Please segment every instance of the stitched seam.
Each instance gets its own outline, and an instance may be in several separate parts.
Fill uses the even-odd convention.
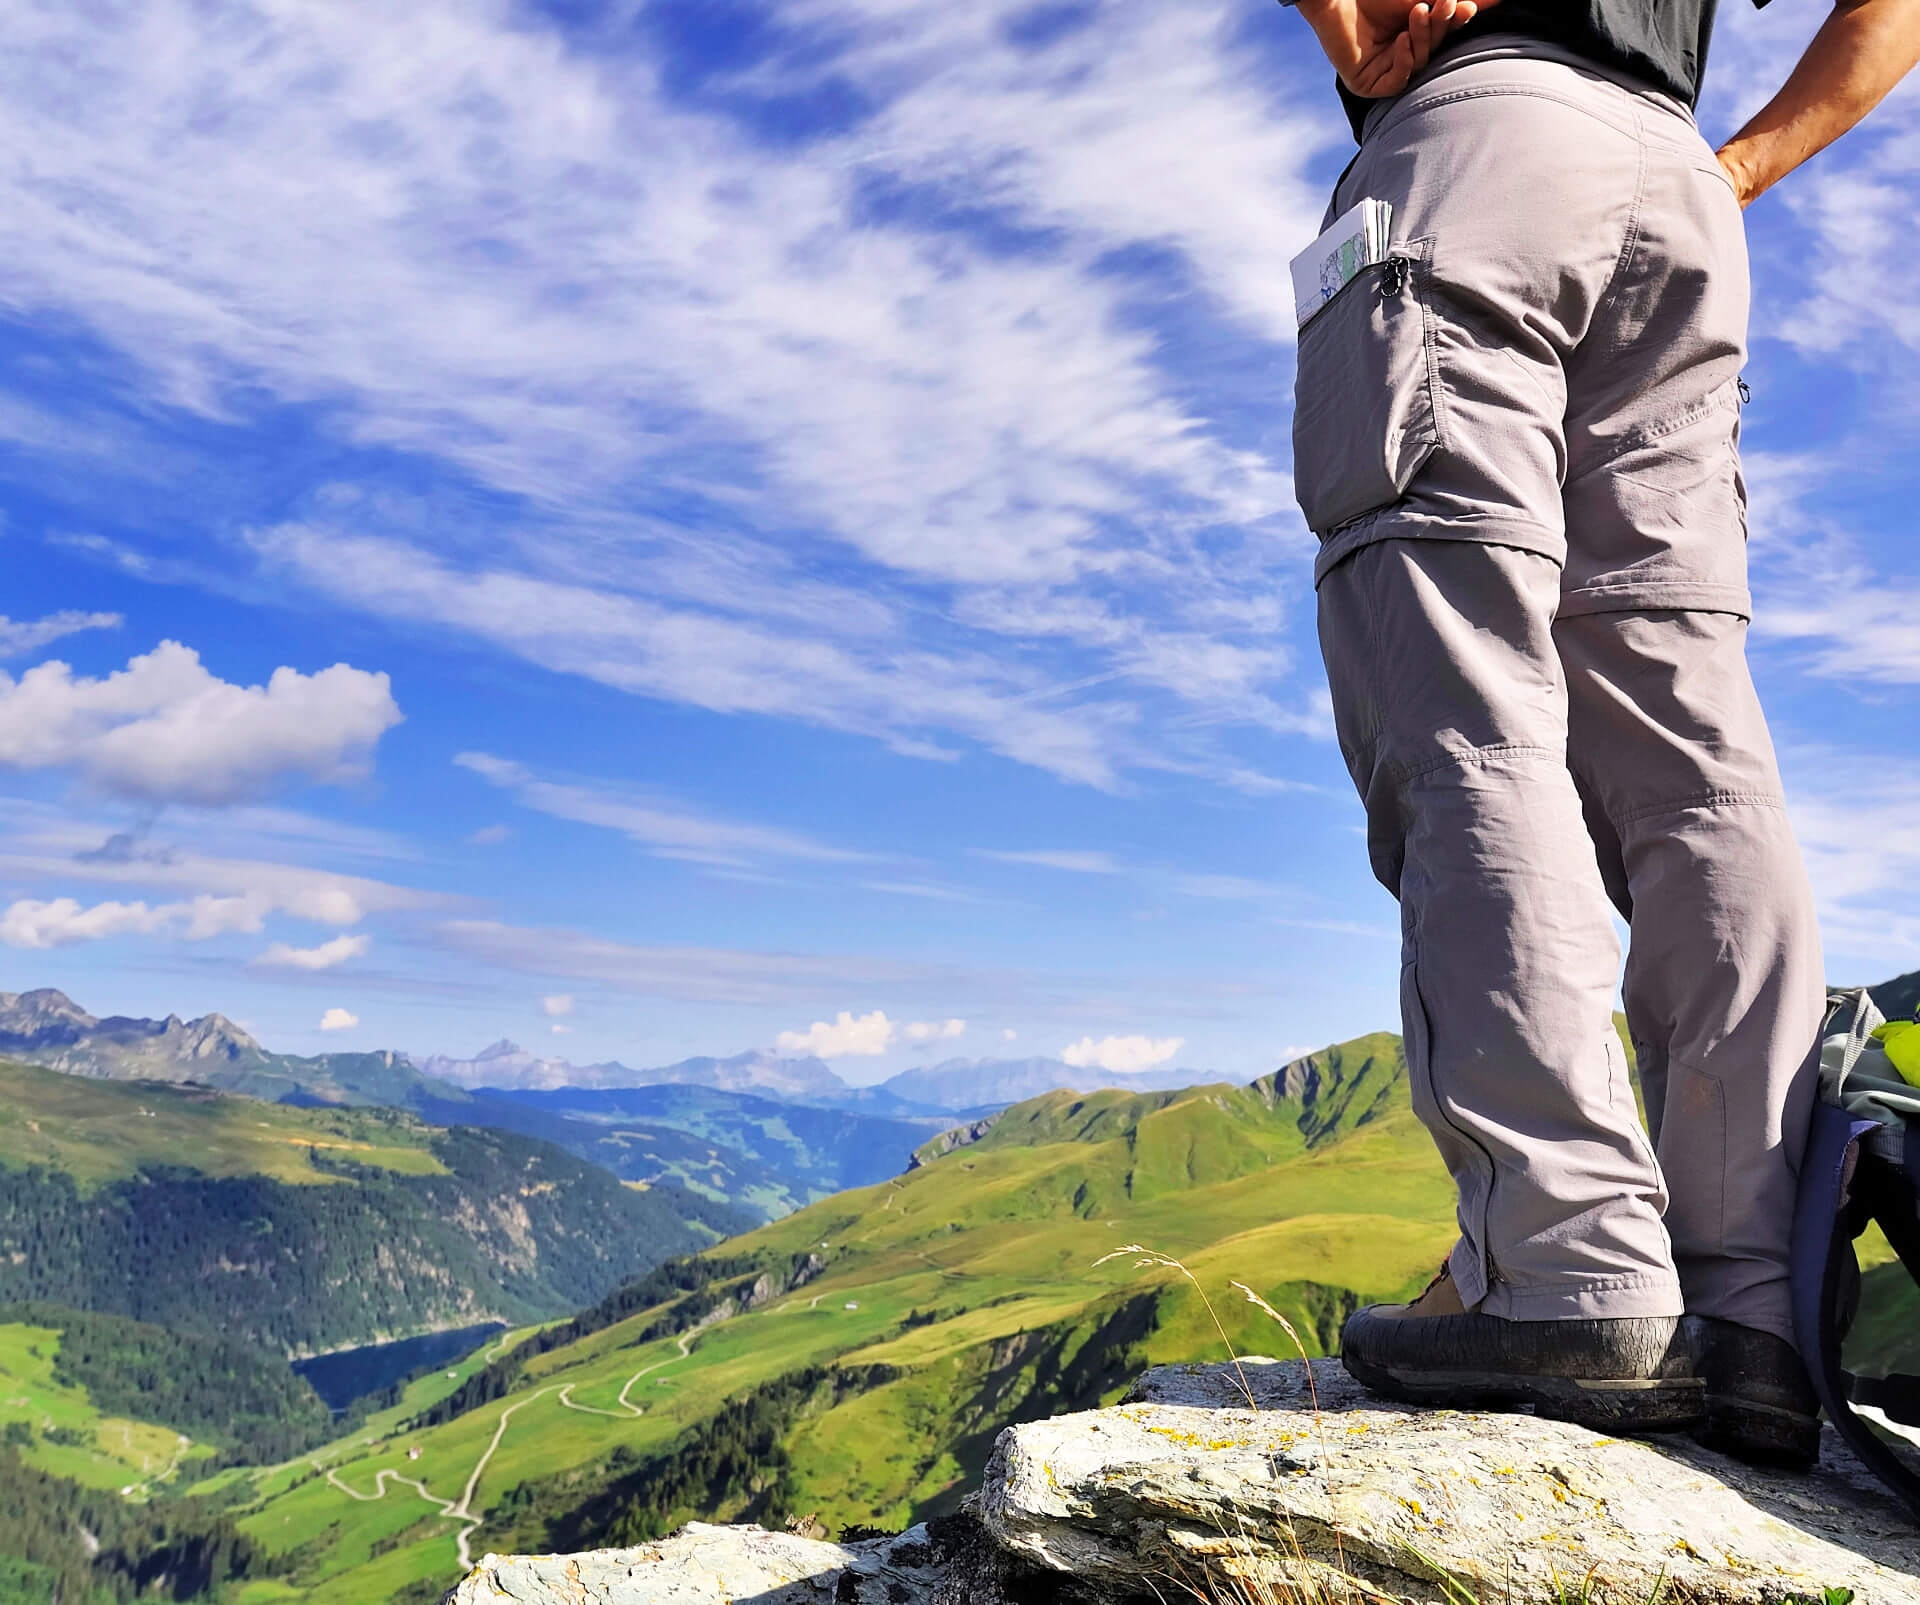
[[[1675,1276],[1658,1272],[1622,1273],[1618,1276],[1584,1279],[1578,1287],[1569,1289],[1561,1281],[1502,1281],[1509,1293],[1544,1293],[1559,1299],[1575,1299],[1583,1292],[1644,1286],[1667,1287],[1674,1284]]]
[[[1377,138],[1399,122],[1445,106],[1480,98],[1511,97],[1544,100],[1563,105],[1629,138],[1635,137],[1635,131],[1608,117],[1576,98],[1552,91],[1519,86],[1486,86],[1457,90],[1406,105],[1387,117],[1368,138]]]
[[[1623,826],[1660,814],[1690,811],[1703,808],[1732,807],[1759,807],[1779,810],[1784,808],[1784,799],[1775,795],[1720,791],[1645,805],[1618,817],[1617,824]]]
[[[1637,249],[1640,237],[1648,168],[1646,132],[1644,118],[1636,115],[1635,144],[1637,166],[1634,196],[1620,254],[1607,286],[1596,305],[1590,329],[1597,329],[1612,311],[1618,298],[1625,273]],[[1616,334],[1615,347],[1620,344]]]
[[[1663,439],[1726,408],[1728,396],[1734,392],[1738,380],[1734,378],[1716,387],[1705,396],[1662,421],[1628,433],[1608,454],[1568,479],[1569,486],[1579,483],[1591,474],[1609,466],[1627,453]]]
[[[1553,749],[1542,745],[1529,743],[1504,743],[1479,747],[1429,760],[1417,766],[1397,765],[1403,784],[1413,782],[1446,768],[1487,765],[1506,757],[1528,755],[1561,756]]]

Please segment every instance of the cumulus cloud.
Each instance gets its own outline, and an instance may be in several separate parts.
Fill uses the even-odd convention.
[[[104,902],[86,908],[70,897],[48,901],[16,900],[0,916],[0,941],[14,948],[45,949],[129,933],[153,931],[165,923],[165,915],[142,902]]]
[[[16,900],[0,915],[0,943],[17,948],[46,949],[123,935],[164,933],[199,942],[229,933],[258,933],[271,906],[268,899],[243,895],[224,897],[204,895],[189,900],[150,906],[144,901],[125,902],[111,901],[85,906],[74,899]]]
[[[87,612],[64,610],[35,621],[14,621],[0,614],[0,658],[25,655],[65,637],[86,630],[119,628],[124,622],[123,616],[117,613]]]
[[[783,1031],[777,1036],[775,1046],[780,1053],[826,1058],[849,1056],[876,1056],[886,1053],[892,1045],[898,1029],[883,1011],[876,1011],[857,1018],[848,1011],[841,1011],[833,1022],[816,1021],[805,1031]]]
[[[300,948],[283,943],[274,943],[253,962],[258,966],[317,972],[327,970],[365,954],[370,948],[371,938],[364,934],[339,936],[314,947]]]
[[[967,1031],[967,1021],[957,1018],[934,1021],[894,1022],[881,1010],[859,1017],[842,1010],[833,1022],[816,1021],[805,1031],[780,1032],[775,1045],[780,1053],[813,1055],[822,1058],[884,1055],[898,1042],[922,1044],[956,1040]]]
[[[256,798],[289,780],[341,781],[362,773],[378,738],[402,718],[385,676],[338,664],[308,676],[288,667],[277,668],[265,686],[244,687],[219,680],[203,666],[196,651],[168,640],[105,678],[78,677],[65,662],[47,661],[15,679],[0,670],[0,767],[23,769],[70,768],[107,793],[144,802],[226,805]]]
[[[1182,1037],[1156,1039],[1135,1035],[1131,1036],[1108,1036],[1097,1041],[1089,1035],[1063,1049],[1061,1055],[1065,1063],[1075,1068],[1094,1068],[1115,1073],[1131,1073],[1152,1069],[1173,1059],[1186,1043]]]
[[[327,1032],[353,1029],[360,1024],[359,1017],[342,1007],[331,1007],[324,1012],[319,1023],[320,1030]]]
[[[547,1016],[556,1018],[568,1016],[574,1011],[575,999],[571,994],[551,994],[542,997],[541,1002],[542,1010]]]
[[[39,885],[62,894],[75,882],[126,889],[107,901],[61,894],[19,900],[8,908],[5,942],[18,946],[49,946],[128,935],[196,941],[227,934],[256,934],[276,915],[337,928],[354,926],[374,913],[458,909],[460,899],[377,879],[263,857],[206,855],[183,844],[216,836],[239,853],[284,850],[386,858],[405,855],[381,833],[315,820],[280,809],[244,808],[201,814],[188,807],[169,813],[183,835],[169,842],[149,833],[120,831],[54,804],[0,798],[0,875],[9,886]],[[278,964],[286,954],[351,955],[344,946],[330,941],[310,951],[279,943],[269,950]],[[298,969],[314,965],[294,958]]]

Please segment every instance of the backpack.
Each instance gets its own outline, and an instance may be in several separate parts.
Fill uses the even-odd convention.
[[[1792,1247],[1792,1300],[1797,1343],[1823,1407],[1849,1448],[1920,1517],[1920,1475],[1897,1455],[1854,1407],[1866,1407],[1903,1426],[1920,1427],[1920,1376],[1858,1377],[1841,1366],[1841,1345],[1857,1311],[1861,1279],[1853,1241],[1876,1221],[1909,1273],[1920,1283],[1920,1085],[1909,1084],[1874,1033],[1886,1023],[1865,990],[1830,995],[1821,1048],[1820,1086],[1799,1181]],[[1911,1059],[1904,1044],[1897,1057]]]

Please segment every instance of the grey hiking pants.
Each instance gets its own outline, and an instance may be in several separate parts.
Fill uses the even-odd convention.
[[[1369,197],[1391,202],[1397,267],[1370,270],[1301,331],[1295,434],[1296,488],[1322,546],[1316,571],[1320,629],[1342,751],[1366,805],[1371,864],[1403,908],[1402,1006],[1414,1102],[1458,1185],[1460,1237],[1449,1264],[1463,1300],[1513,1320],[1702,1313],[1792,1337],[1787,1288],[1791,1212],[1825,991],[1807,878],[1786,820],[1772,747],[1746,666],[1745,503],[1736,442],[1749,289],[1742,220],[1731,190],[1684,107],[1545,45],[1492,39],[1443,61],[1374,115],[1329,216]],[[1621,962],[1610,906],[1631,926],[1624,999],[1659,1155],[1642,1130],[1612,1018]]]

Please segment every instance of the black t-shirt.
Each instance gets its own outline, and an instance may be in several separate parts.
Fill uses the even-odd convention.
[[[1533,0],[1502,0],[1451,36],[1437,54],[1441,55],[1487,33],[1516,33],[1552,41],[1600,64],[1625,71],[1654,88],[1665,91],[1691,107],[1697,101],[1718,0]],[[1354,96],[1342,87],[1340,92],[1358,139],[1368,111],[1377,103]]]

